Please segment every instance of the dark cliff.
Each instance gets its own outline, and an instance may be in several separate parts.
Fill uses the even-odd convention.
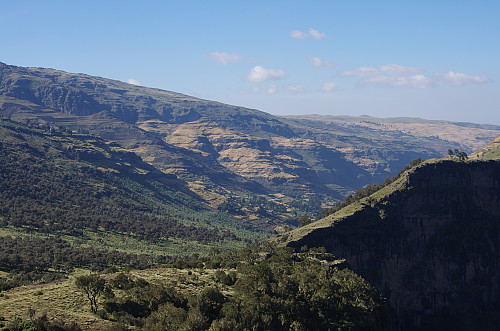
[[[353,270],[364,277],[387,297],[393,310],[393,325],[395,329],[412,329],[420,327],[429,329],[454,326],[459,329],[489,328],[498,321],[497,307],[500,297],[500,162],[495,160],[462,162],[454,160],[443,160],[426,163],[408,172],[392,185],[352,206],[325,219],[289,234],[287,245],[298,248],[304,245],[311,247],[323,246],[338,257],[347,259]]]

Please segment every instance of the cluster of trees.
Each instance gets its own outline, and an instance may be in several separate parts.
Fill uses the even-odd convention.
[[[448,155],[451,156],[455,156],[459,158],[460,160],[464,160],[468,159],[468,157],[467,153],[463,152],[464,151],[460,151],[457,149],[453,150],[449,149],[448,151]]]
[[[316,215],[321,208],[322,198],[320,195],[309,195],[307,198],[307,202],[303,200],[304,196],[299,195],[295,198],[299,198],[296,200],[294,200],[290,202],[289,206],[296,209],[300,212],[306,213],[312,215]]]
[[[0,291],[35,282],[49,282],[66,277],[65,274],[76,268],[85,268],[97,271],[102,271],[109,268],[118,267],[125,267],[143,269],[161,263],[174,263],[176,258],[160,255],[156,256],[131,254],[115,251],[103,251],[88,247],[74,247],[64,240],[53,238],[13,238],[8,236],[0,238],[0,270],[10,273],[10,277],[0,277]]]
[[[241,213],[243,208],[253,210],[257,213],[263,216],[271,216],[277,214],[285,213],[287,211],[287,207],[283,204],[278,203],[269,200],[263,197],[253,196],[245,197],[241,197],[229,197],[218,207],[219,211],[227,212],[237,214]]]
[[[101,309],[95,311],[101,317],[148,330],[311,330],[354,329],[387,330],[389,326],[387,307],[384,299],[363,279],[346,268],[345,264],[337,263],[331,255],[320,249],[310,250],[303,249],[301,253],[295,253],[286,248],[276,248],[269,246],[263,250],[246,249],[237,254],[232,253],[222,258],[218,257],[216,263],[228,264],[237,263],[237,271],[218,270],[214,276],[218,285],[204,288],[196,294],[183,294],[169,286],[149,283],[143,279],[133,278],[127,274],[120,274],[107,285],[110,290],[106,291],[102,283],[98,285],[101,294],[105,299]],[[98,276],[83,276],[94,277],[97,285]]]
[[[1,133],[4,137],[4,142],[0,143],[0,226],[22,227],[44,233],[63,233],[74,236],[81,236],[83,229],[111,231],[128,234],[150,242],[156,242],[172,237],[202,242],[209,242],[240,239],[229,230],[199,226],[185,225],[172,215],[178,216],[170,207],[182,204],[183,194],[168,190],[168,183],[159,184],[164,178],[155,178],[159,174],[145,175],[133,174],[133,167],[127,167],[122,164],[139,162],[124,152],[112,162],[109,156],[114,153],[101,142],[89,143],[90,138],[54,137],[55,143],[44,133],[18,125],[9,125],[5,122]],[[64,141],[69,146],[64,146],[57,139]]]

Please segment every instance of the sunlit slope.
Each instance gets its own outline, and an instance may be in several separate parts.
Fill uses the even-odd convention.
[[[500,160],[500,136],[498,136],[490,142],[490,143],[471,155],[471,158],[476,158],[482,160]]]

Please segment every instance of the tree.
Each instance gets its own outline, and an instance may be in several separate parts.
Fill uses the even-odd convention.
[[[84,292],[87,296],[90,303],[91,311],[96,314],[98,305],[97,302],[98,298],[104,293],[105,289],[106,281],[97,274],[87,275],[81,276],[76,278],[75,284],[77,288]]]
[[[468,154],[462,151],[457,150],[459,149],[455,149],[453,152],[450,148],[448,151],[448,155],[450,156],[454,156],[458,157],[461,161],[468,159]]]
[[[305,215],[303,216],[302,216],[298,219],[298,223],[299,221],[300,226],[304,226],[313,222],[313,218],[312,220],[309,216]]]

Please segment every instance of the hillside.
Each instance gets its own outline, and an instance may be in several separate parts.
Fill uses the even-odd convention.
[[[0,63],[0,115],[32,125],[59,127],[76,132],[84,132],[116,143],[123,149],[136,153],[145,161],[167,174],[172,174],[185,182],[190,190],[199,196],[205,207],[224,211],[240,219],[265,228],[275,228],[305,213],[314,214],[323,207],[330,206],[351,192],[365,185],[380,182],[388,176],[393,175],[413,159],[443,156],[449,148],[470,152],[476,146],[483,145],[499,134],[500,128],[495,126],[475,126],[470,124],[427,122],[419,123],[409,121],[407,130],[401,126],[377,125],[377,119],[360,118],[357,122],[347,117],[336,121],[312,119],[282,118],[255,110],[195,98],[177,93],[132,85],[117,81],[80,74],[74,74],[51,69],[15,67]],[[439,126],[443,128],[439,136],[425,134]],[[412,129],[418,125],[420,131]]]
[[[494,139],[488,144],[479,150],[474,153],[469,157],[482,160],[499,160],[500,158],[500,136]]]
[[[401,330],[421,327],[426,330],[443,328],[460,330],[493,329],[497,322],[498,306],[500,302],[498,252],[500,248],[500,208],[499,202],[500,182],[500,160],[460,160],[455,156],[442,159],[430,160],[409,170],[394,182],[371,195],[346,207],[330,216],[281,236],[277,240],[297,249],[305,245],[312,247],[322,246],[339,258],[345,258],[353,270],[364,277],[387,297],[393,310],[394,327]]]
[[[195,252],[205,252],[214,247],[225,249],[244,246],[249,239],[261,238],[265,234],[256,229],[250,229],[228,216],[218,214],[206,208],[202,199],[189,189],[186,183],[172,175],[165,174],[143,161],[135,154],[124,150],[117,145],[89,135],[58,131],[49,128],[37,129],[7,120],[0,120],[0,223],[3,233],[18,235],[35,234],[58,235],[81,245],[87,243],[94,247],[98,245],[104,248],[141,252],[150,252],[162,248],[154,254],[189,254]]]

